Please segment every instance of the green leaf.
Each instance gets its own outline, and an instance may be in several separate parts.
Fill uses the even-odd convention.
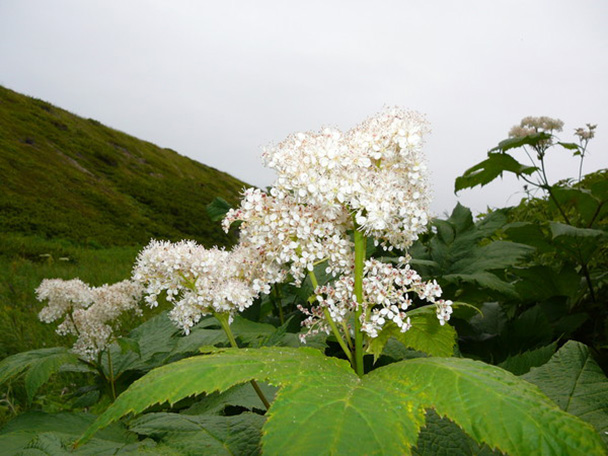
[[[208,214],[212,221],[218,221],[223,219],[226,214],[231,208],[230,204],[224,199],[220,197],[215,197],[206,207],[207,214]]]
[[[486,445],[481,445],[475,442],[473,439],[463,432],[461,428],[451,421],[445,418],[440,418],[433,410],[429,410],[426,415],[426,426],[422,429],[418,438],[417,444],[413,451],[413,456],[499,456],[503,454],[497,451],[493,451]]]
[[[556,143],[569,150],[574,150],[578,151],[580,147],[579,145],[575,143],[570,143],[558,142]]]
[[[524,297],[528,301],[543,301],[555,296],[565,296],[572,297],[576,295],[580,286],[580,277],[573,268],[565,268],[558,272],[548,266],[535,265],[528,268],[522,269],[515,269],[513,272],[522,279],[516,283],[516,288],[520,296]]]
[[[122,337],[115,340],[121,349],[121,353],[124,354],[130,351],[134,352],[141,356],[141,352],[140,349],[139,344],[136,340],[126,337]]]
[[[511,356],[501,363],[498,366],[516,375],[522,375],[530,371],[531,368],[540,366],[548,362],[551,357],[555,352],[557,348],[557,343],[555,342],[551,344],[534,350],[527,351],[523,353]]]
[[[204,392],[221,391],[254,378],[281,386],[280,391],[268,412],[262,439],[264,453],[268,455],[371,454],[410,454],[425,419],[425,409],[434,408],[440,416],[447,416],[478,442],[484,442],[514,456],[534,454],[555,455],[604,455],[605,448],[592,427],[560,409],[534,386],[501,369],[468,359],[448,358],[417,358],[381,367],[360,378],[350,368],[346,361],[325,357],[318,350],[265,347],[260,349],[232,349],[206,356],[185,359],[154,370],[137,381],[110,406],[83,435],[81,443],[92,437],[97,430],[129,413],[139,413],[154,404],[167,401],[173,403],[188,396]]]
[[[405,332],[401,332],[400,328],[392,322],[387,323],[376,338],[371,339],[367,351],[374,355],[374,361],[376,361],[383,351],[385,346],[391,337],[402,343],[405,347],[426,353],[432,356],[452,356],[456,340],[456,332],[452,326],[448,325],[440,325],[434,305],[429,305],[407,312],[411,320],[412,327]]]
[[[601,203],[597,198],[593,196],[589,190],[581,189],[570,187],[562,187],[557,185],[552,187],[552,193],[554,197],[560,205],[567,213],[569,208],[573,208],[580,216],[581,225],[587,226],[591,223],[598,210]],[[554,201],[550,198],[549,202],[554,208],[555,204]]]
[[[455,358],[419,358],[390,365],[372,372],[367,377],[380,377],[405,389],[409,388],[417,394],[424,408],[432,408],[441,416],[448,417],[478,442],[483,442],[511,455],[549,454],[562,455],[604,454],[605,447],[593,429],[571,415],[562,413],[554,404],[535,387],[499,368],[475,361]]]
[[[49,414],[41,412],[26,412],[7,423],[0,431],[0,447],[2,455],[32,454],[63,455],[71,454],[82,455],[127,454],[132,450],[153,445],[152,441],[139,442],[136,435],[124,429],[122,425],[114,424],[101,431],[84,447],[73,453],[69,451],[71,443],[93,422],[95,416],[83,413],[67,413]]]
[[[118,344],[114,344],[110,347],[113,364],[114,375],[131,370],[144,372],[161,365],[170,358],[178,341],[179,330],[169,319],[166,311],[145,322],[130,332],[128,338],[131,344],[138,347],[139,351],[135,350],[125,350]],[[107,356],[103,356],[105,370],[108,371]]]
[[[197,402],[182,413],[190,415],[199,415],[203,414],[214,415],[224,415],[227,407],[237,407],[246,409],[253,412],[255,408],[260,411],[264,411],[265,407],[260,398],[250,384],[246,383],[232,387],[226,391],[221,393],[217,392],[206,395],[205,398]],[[258,385],[268,400],[272,401],[278,389],[265,383],[259,383]]]
[[[500,142],[497,147],[490,150],[493,151],[500,151],[504,152],[511,149],[521,147],[527,145],[535,146],[551,139],[552,135],[548,133],[543,132],[539,132],[522,137],[515,137],[506,139]]]
[[[260,455],[260,440],[262,435],[261,428],[265,421],[263,416],[253,413],[245,413],[233,416],[195,415],[189,415],[173,413],[149,413],[131,422],[130,430],[138,434],[151,437],[160,442],[179,451],[183,455],[197,456],[202,455],[212,455],[216,456],[227,455]]]
[[[480,287],[497,291],[509,297],[516,297],[518,296],[513,285],[500,279],[496,275],[489,272],[476,272],[478,273],[466,274],[447,274],[441,278],[444,280],[451,283],[460,284],[461,282],[474,284]]]
[[[484,186],[506,172],[514,173],[518,177],[522,175],[529,175],[535,172],[539,168],[527,166],[520,163],[511,156],[505,153],[495,153],[489,152],[487,159],[470,168],[461,176],[456,178],[455,185],[455,192],[468,188],[472,188],[478,185]]]
[[[541,228],[538,223],[524,222],[516,222],[505,225],[504,229],[504,233],[508,236],[510,240],[514,242],[531,246],[537,249],[540,253],[553,252],[555,248]]]
[[[523,378],[537,385],[546,395],[552,399],[564,410],[575,415],[593,425],[607,444],[608,442],[608,380],[599,366],[592,358],[587,346],[576,341],[568,341],[551,359],[548,363],[529,372]]]
[[[552,238],[557,247],[561,248],[568,253],[580,263],[587,263],[602,244],[601,240],[607,236],[603,230],[580,228],[558,222],[550,221],[549,226],[552,234]]]
[[[20,353],[7,357],[0,362],[0,384],[10,380],[14,379],[25,372],[25,383],[28,400],[30,403],[37,391],[54,373],[58,372],[64,364],[78,363],[80,359],[74,354],[69,352],[67,348],[61,347],[53,347]]]

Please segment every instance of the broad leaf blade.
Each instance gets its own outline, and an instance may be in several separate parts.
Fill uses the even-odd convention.
[[[483,442],[513,456],[537,454],[548,455],[605,455],[606,448],[592,427],[572,415],[563,412],[536,387],[499,368],[468,359],[448,358],[416,358],[380,368],[370,373],[365,380],[382,380],[400,385],[402,389],[410,391],[410,397],[415,394],[425,408],[434,408],[440,416],[446,416],[461,427],[478,442]]]
[[[29,402],[31,403],[36,393],[41,386],[49,380],[50,376],[59,371],[64,364],[78,362],[77,356],[71,353],[58,353],[51,356],[43,357],[34,361],[29,364],[29,368],[24,377],[26,390]]]
[[[128,413],[139,413],[154,404],[166,402],[172,404],[186,397],[206,392],[224,391],[235,385],[247,382],[253,378],[279,385],[300,381],[306,372],[310,381],[318,381],[332,375],[347,378],[356,376],[346,361],[323,356],[319,351],[309,348],[292,349],[286,348],[263,347],[259,349],[227,349],[214,354],[189,358],[155,369],[131,385],[96,421],[83,436],[81,440],[86,441],[98,430]]]
[[[548,362],[551,357],[555,352],[557,348],[557,342],[552,343],[552,344],[522,353],[508,357],[506,360],[499,364],[500,367],[516,375],[522,375],[530,371],[531,368],[540,366]]]
[[[4,455],[23,454],[58,454],[65,455],[70,454],[81,455],[128,454],[130,449],[135,450],[140,447],[148,447],[154,444],[152,441],[138,442],[137,435],[127,431],[122,425],[115,424],[101,431],[84,447],[73,453],[69,451],[71,444],[93,421],[95,417],[89,414],[81,413],[65,413],[49,414],[41,412],[26,412],[7,423],[0,432],[0,453]],[[44,450],[44,453],[28,452],[28,448],[35,450]]]
[[[413,456],[500,456],[504,454],[497,451],[493,451],[486,445],[480,445],[462,431],[456,424],[445,418],[441,418],[432,410],[428,410],[426,417],[426,426],[422,429],[418,439],[417,444],[413,451]]]
[[[470,168],[461,176],[455,179],[455,192],[468,188],[472,188],[478,185],[483,186],[500,176],[505,172],[511,172],[518,176],[523,175],[530,175],[539,168],[527,166],[520,163],[511,156],[505,153],[494,153],[490,152],[487,159]]]
[[[4,359],[0,363],[0,384],[15,378],[24,373],[25,373],[25,383],[28,400],[31,401],[39,387],[47,381],[53,373],[58,372],[63,364],[74,364],[79,362],[78,357],[74,354],[69,352],[67,348],[61,347],[52,347],[15,354]]]
[[[535,384],[564,410],[575,415],[592,424],[603,437],[604,441],[608,443],[608,384],[608,380],[597,363],[591,357],[588,347],[575,341],[569,341],[554,355],[548,363],[529,372],[523,378]]]
[[[163,444],[178,450],[180,454],[185,456],[212,455],[219,456],[224,455],[229,456],[234,455],[251,456],[260,454],[261,429],[265,421],[263,416],[252,413],[245,413],[233,416],[191,415],[172,413],[151,413],[142,416],[131,423],[130,430],[138,434],[151,437]]]
[[[435,408],[439,414],[450,418],[478,442],[485,442],[515,456],[535,454],[603,455],[604,451],[601,440],[589,425],[562,411],[534,386],[501,369],[471,360],[451,358],[421,358],[405,361],[380,368],[361,378],[357,377],[345,361],[326,357],[316,350],[267,347],[259,349],[230,349],[207,356],[186,359],[153,371],[133,384],[85,433],[84,439],[89,438],[98,429],[128,413],[138,413],[153,404],[165,401],[174,402],[190,395],[205,391],[224,390],[230,386],[254,378],[283,386],[269,411],[262,442],[264,452],[269,455],[368,454],[410,454],[424,420],[424,408]]]

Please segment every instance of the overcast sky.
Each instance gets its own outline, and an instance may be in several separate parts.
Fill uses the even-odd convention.
[[[180,153],[231,174],[255,186],[271,185],[275,174],[261,165],[260,147],[280,141],[293,131],[317,130],[326,124],[346,130],[390,104],[425,112],[434,129],[425,146],[434,190],[433,212],[438,215],[451,210],[457,200],[453,193],[453,179],[478,162],[525,115],[546,115],[564,120],[563,140],[572,140],[572,130],[587,123],[599,124],[584,171],[608,167],[608,0],[485,1],[324,1],[50,0],[0,0],[0,85],[45,100],[70,111]],[[491,206],[515,205],[522,196],[520,183],[512,178],[500,183],[459,193],[458,201],[478,211]],[[565,151],[556,151],[548,169],[550,180],[576,175],[578,163]]]

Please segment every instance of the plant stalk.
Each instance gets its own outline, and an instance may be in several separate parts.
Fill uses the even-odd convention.
[[[360,377],[364,375],[363,354],[363,335],[361,327],[361,320],[363,301],[363,269],[366,255],[367,239],[365,235],[358,230],[358,226],[353,215],[355,249],[354,292],[357,303],[356,305],[354,322],[355,328],[354,334],[355,338],[355,371]]]
[[[115,380],[113,370],[113,368],[112,359],[111,354],[109,346],[107,350],[108,362],[109,375],[108,379],[110,383],[112,396],[112,400],[115,401],[116,399]]]
[[[214,315],[221,325],[227,336],[230,343],[233,348],[239,348],[235,338],[232,332],[228,321],[228,317],[229,317],[227,313],[214,313]],[[268,411],[270,404],[254,378],[250,382],[256,393]]]
[[[333,333],[346,356],[354,369],[354,362],[351,351],[346,343],[334,321],[331,316],[328,309],[324,307],[323,311],[326,318],[331,328]],[[318,287],[318,282],[315,275],[314,271],[309,271],[309,276],[314,289],[316,290]]]

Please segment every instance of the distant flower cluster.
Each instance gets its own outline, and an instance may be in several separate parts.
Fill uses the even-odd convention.
[[[575,135],[578,136],[581,141],[589,141],[589,140],[594,138],[595,134],[595,130],[597,127],[597,125],[590,124],[586,124],[586,128],[580,127],[576,129],[575,130]]]
[[[546,116],[536,117],[529,116],[522,119],[519,125],[512,127],[509,133],[509,137],[523,137],[541,132],[549,133],[562,131],[564,122],[558,119],[554,119]]]
[[[56,331],[62,335],[76,335],[77,340],[73,347],[73,351],[85,359],[92,360],[111,343],[118,325],[117,319],[121,314],[131,311],[137,315],[141,315],[141,310],[138,305],[143,291],[142,287],[135,283],[127,280],[111,285],[104,285],[100,287],[91,287],[80,280],[44,279],[36,291],[38,301],[48,301],[47,305],[40,311],[39,316],[41,321],[48,323],[63,319]]]

